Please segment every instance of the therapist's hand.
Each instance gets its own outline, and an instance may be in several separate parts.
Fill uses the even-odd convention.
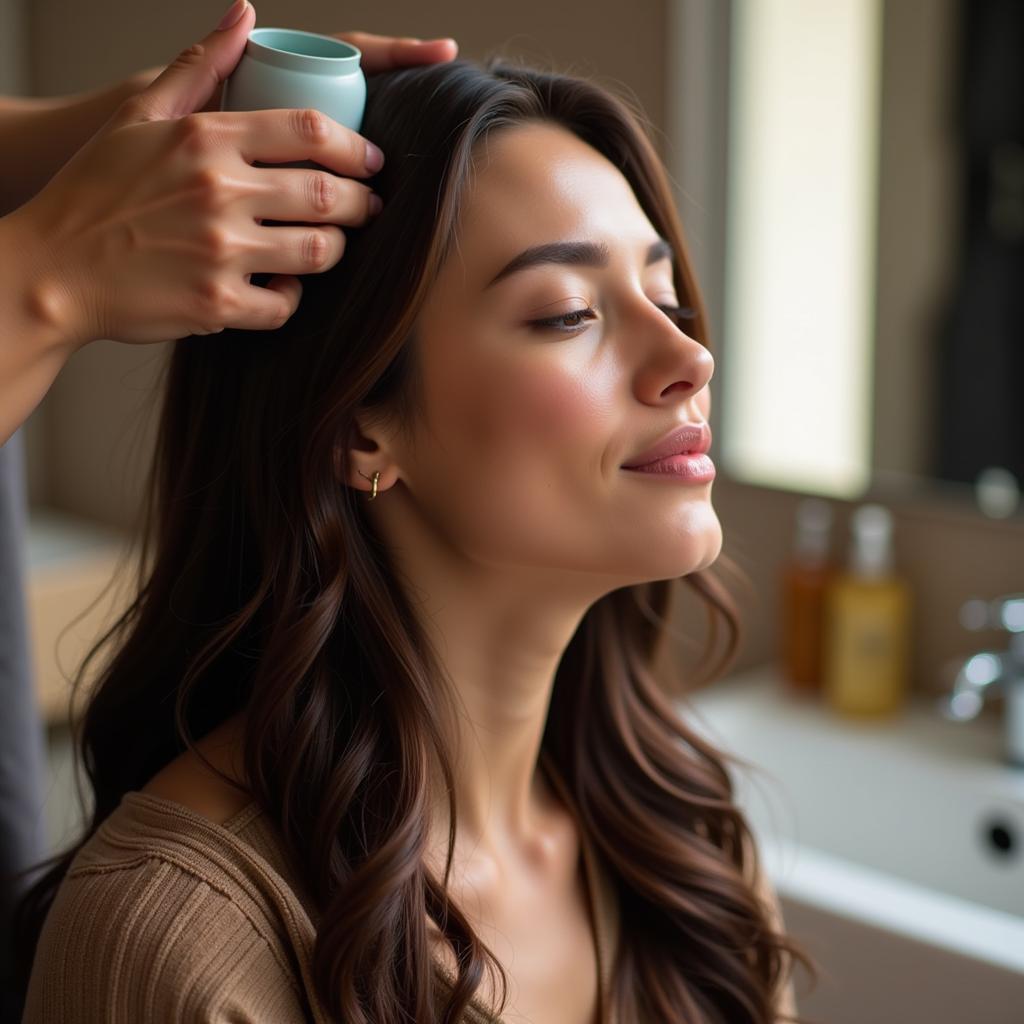
[[[302,293],[297,274],[324,272],[338,262],[345,248],[341,225],[363,226],[373,215],[370,187],[358,180],[376,172],[368,140],[314,111],[286,109],[238,112],[203,110],[242,55],[255,18],[251,3],[236,23],[182,52],[150,85],[125,102],[96,135],[74,155],[35,197],[8,217],[30,245],[37,302],[73,349],[97,337],[144,344],[227,329],[276,329],[296,310]],[[346,34],[368,42],[366,67],[386,68],[409,44],[361,33]],[[309,159],[332,169],[335,174],[310,169],[253,167],[253,162],[286,163]],[[249,284],[252,273],[275,274],[263,288]],[[263,227],[262,219],[309,225]]]

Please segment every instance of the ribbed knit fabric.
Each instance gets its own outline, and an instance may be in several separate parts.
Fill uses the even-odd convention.
[[[254,802],[220,826],[174,801],[132,790],[76,855],[44,923],[31,975],[23,1024],[292,1024],[309,1021],[336,1024],[317,999],[309,972],[318,914],[287,858],[281,840],[267,815]],[[598,957],[602,1022],[606,1022],[607,988],[619,924],[611,886],[581,828],[582,852]],[[501,1024],[476,998],[463,1016],[464,1024]],[[450,985],[444,967],[438,962],[439,1006]],[[565,785],[549,772],[570,808]]]

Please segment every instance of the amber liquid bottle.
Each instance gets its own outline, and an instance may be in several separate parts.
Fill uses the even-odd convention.
[[[848,718],[894,717],[904,709],[909,687],[909,645],[910,593],[908,583],[893,571],[892,514],[881,505],[863,505],[851,517],[851,542],[847,570],[837,577],[827,593],[824,697],[829,707]]]
[[[819,498],[808,498],[799,502],[793,555],[784,568],[782,578],[782,632],[781,655],[783,679],[792,691],[807,694],[819,693],[823,687],[824,664],[825,607],[827,590],[837,570],[830,556],[830,539],[833,517],[831,505]]]

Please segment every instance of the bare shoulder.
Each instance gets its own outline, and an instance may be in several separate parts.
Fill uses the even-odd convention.
[[[192,750],[186,750],[156,773],[142,788],[141,792],[178,803],[219,825],[223,824],[246,807],[252,799],[247,790],[235,788],[210,769]],[[238,720],[231,719],[194,744],[210,763],[236,781],[243,779]]]

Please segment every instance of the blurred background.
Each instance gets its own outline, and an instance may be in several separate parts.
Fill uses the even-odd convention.
[[[998,601],[1024,590],[1024,348],[1021,328],[1024,287],[1024,5],[1015,0],[574,0],[505,5],[436,0],[433,4],[259,0],[256,25],[457,39],[463,58],[500,52],[595,78],[641,103],[669,172],[710,310],[716,369],[713,410],[714,501],[729,554],[751,583],[736,583],[746,634],[728,680],[700,695],[699,710],[722,743],[771,770],[797,827],[783,825],[747,791],[791,929],[823,963],[826,977],[814,995],[797,990],[801,1012],[831,1021],[1011,1021],[1024,1001],[1024,765],[1014,762],[1011,726],[1023,733],[1019,604]],[[156,377],[170,346],[133,347],[99,340],[75,356],[22,430],[28,510],[24,551],[34,684],[48,734],[47,830],[54,847],[78,830],[81,814],[71,791],[66,679],[124,598],[123,588],[107,588],[139,514],[142,479],[153,439]],[[171,60],[219,19],[223,0],[180,0],[172,5],[121,0],[0,0],[0,93],[53,98],[89,93]],[[897,636],[904,648],[888,714],[856,716],[829,697],[822,638],[810,673],[794,679],[800,598],[792,582],[810,543],[800,513],[828,506],[829,526],[819,543],[837,574],[852,574],[855,512],[868,503],[888,513],[885,571],[906,597],[903,613],[850,636]],[[955,721],[938,711],[982,648],[992,649],[1003,677],[968,721]],[[680,640],[664,657],[686,665],[703,644],[703,613],[683,595],[676,613]]]

